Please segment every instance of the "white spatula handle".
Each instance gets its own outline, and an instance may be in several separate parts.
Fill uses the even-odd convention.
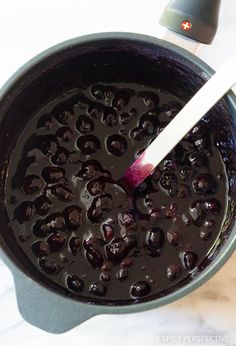
[[[214,74],[177,115],[150,145],[145,152],[145,161],[149,163],[150,162],[156,166],[162,161],[165,157],[193,127],[216,103],[221,97],[225,95],[230,88],[236,83],[236,55],[234,55]]]
[[[217,102],[236,82],[236,55],[234,55],[216,72],[194,96],[166,127],[159,135],[141,155],[130,167],[125,174],[126,177],[132,176],[132,183],[129,178],[130,183],[136,186],[147,176],[151,173],[151,172],[166,156],[193,127]]]

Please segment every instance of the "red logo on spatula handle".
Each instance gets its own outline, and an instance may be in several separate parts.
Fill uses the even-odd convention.
[[[183,21],[181,24],[181,29],[185,31],[189,31],[191,29],[192,25],[190,21]]]

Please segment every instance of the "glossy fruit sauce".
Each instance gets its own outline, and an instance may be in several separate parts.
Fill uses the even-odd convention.
[[[156,298],[181,287],[189,276],[197,272],[218,238],[225,213],[227,200],[227,179],[223,162],[214,140],[214,130],[206,116],[175,148],[156,169],[153,175],[145,180],[133,193],[127,192],[120,182],[123,173],[178,112],[183,105],[181,101],[164,91],[137,84],[118,83],[113,85],[102,84],[89,86],[86,90],[74,90],[53,101],[33,116],[31,121],[18,140],[9,168],[7,194],[8,213],[16,240],[36,269],[52,283],[74,297],[104,304],[122,304],[135,303]]]

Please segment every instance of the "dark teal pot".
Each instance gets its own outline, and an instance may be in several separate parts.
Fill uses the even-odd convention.
[[[9,229],[4,202],[4,186],[10,156],[19,135],[30,117],[34,112],[38,104],[47,101],[47,95],[51,97],[57,90],[59,86],[65,88],[73,86],[75,74],[77,80],[89,79],[98,79],[102,67],[107,75],[107,80],[112,82],[118,78],[135,81],[144,81],[148,78],[152,83],[157,78],[162,87],[174,93],[183,99],[188,100],[214,72],[209,66],[199,59],[186,51],[167,42],[149,36],[127,33],[102,33],[75,38],[57,45],[45,51],[34,58],[17,71],[2,88],[0,92],[0,165],[1,169],[0,186],[1,201],[0,206],[0,245],[1,257],[12,272],[14,278],[19,309],[25,320],[41,329],[54,333],[63,333],[95,315],[104,314],[131,313],[155,308],[171,302],[180,298],[196,289],[211,277],[216,271],[220,269],[235,249],[236,239],[236,233],[233,216],[236,198],[236,178],[234,172],[236,157],[235,149],[236,135],[235,127],[236,111],[236,99],[233,93],[229,92],[225,98],[215,106],[216,116],[224,117],[225,123],[230,133],[229,146],[232,156],[232,161],[227,168],[227,172],[229,180],[229,195],[228,212],[221,236],[213,251],[209,254],[208,265],[200,272],[193,275],[185,286],[161,298],[143,303],[119,306],[110,306],[91,304],[68,297],[48,286],[43,277],[32,268],[17,245],[8,245],[14,243],[14,239]],[[23,114],[20,119],[18,114]]]

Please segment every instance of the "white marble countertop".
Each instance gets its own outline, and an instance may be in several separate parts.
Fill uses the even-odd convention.
[[[21,346],[78,345],[82,346],[103,345],[121,346],[132,345],[161,345],[172,344],[205,345],[214,343],[216,345],[236,345],[236,252],[218,273],[199,289],[185,297],[167,306],[149,311],[124,315],[103,315],[95,317],[63,335],[52,335],[35,328],[24,321],[17,310],[15,294],[12,277],[6,266],[0,260],[0,346]],[[54,44],[69,38],[93,32],[116,31],[124,31],[137,32],[161,37],[164,30],[158,24],[158,19],[164,6],[169,2],[165,0],[151,0],[139,2],[120,0],[116,2],[105,0],[82,0],[55,1],[9,0],[1,1],[0,24],[1,35],[0,40],[1,49],[0,60],[0,86],[19,67],[36,54]],[[215,69],[236,50],[236,0],[222,0],[221,16],[218,33],[213,44],[202,51],[201,57]]]

